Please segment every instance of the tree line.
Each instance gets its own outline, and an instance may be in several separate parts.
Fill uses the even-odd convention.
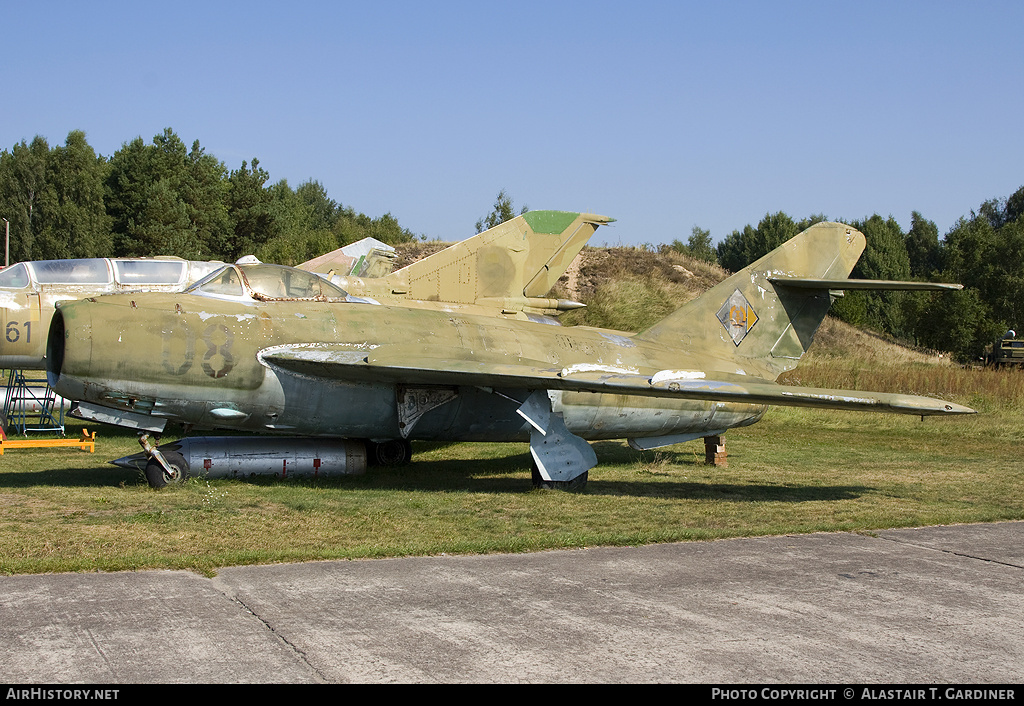
[[[10,261],[95,257],[174,255],[190,259],[232,261],[249,253],[269,262],[293,265],[368,236],[392,245],[417,239],[389,213],[374,219],[332,200],[319,182],[310,179],[293,189],[284,179],[273,183],[256,158],[230,170],[195,141],[189,149],[170,127],[147,143],[137,136],[108,158],[97,154],[81,131],[71,131],[63,145],[51,147],[39,136],[0,152],[0,215],[10,221]],[[914,211],[908,233],[893,218],[876,215],[848,223],[866,234],[866,249],[851,276],[870,279],[915,279],[964,283],[961,292],[850,292],[834,304],[833,313],[852,324],[873,329],[915,344],[952,352],[965,359],[980,358],[985,346],[1011,328],[1024,329],[1024,186],[1008,198],[989,200],[960,220],[940,239],[936,225]],[[783,212],[769,213],[755,226],[748,225],[713,245],[710,232],[695,226],[686,244],[679,240],[665,246],[737,271],[813,224],[828,219],[820,213],[798,221]],[[475,223],[478,232],[518,215],[506,191],[500,191],[491,213]]]
[[[414,234],[401,226],[390,213],[374,219],[330,199],[322,185],[310,179],[293,189],[284,179],[270,184],[270,176],[255,157],[232,170],[194,141],[190,150],[169,127],[146,144],[140,136],[126,143],[109,158],[97,154],[81,131],[71,131],[63,145],[51,147],[40,135],[0,152],[0,214],[10,222],[10,262],[64,258],[174,255],[189,259],[232,261],[243,255],[254,254],[262,260],[293,265],[368,236],[392,244],[414,240]]]
[[[987,200],[975,211],[959,219],[940,240],[937,225],[914,210],[909,231],[905,232],[894,218],[876,214],[862,220],[844,221],[864,233],[867,247],[850,276],[865,279],[938,281],[964,284],[964,289],[957,292],[849,292],[833,305],[832,313],[851,324],[875,330],[916,345],[953,353],[963,360],[976,360],[982,356],[985,347],[1010,329],[1021,331],[1024,324],[1024,186],[1008,198]],[[686,244],[677,239],[669,247],[736,272],[811,225],[828,219],[822,213],[797,221],[783,212],[766,214],[756,227],[748,224],[713,246],[709,232],[695,225]]]

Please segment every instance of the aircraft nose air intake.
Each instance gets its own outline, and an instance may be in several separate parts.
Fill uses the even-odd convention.
[[[58,307],[51,321],[47,342],[46,357],[47,380],[50,387],[56,387],[63,366],[65,347],[65,329],[63,315]]]

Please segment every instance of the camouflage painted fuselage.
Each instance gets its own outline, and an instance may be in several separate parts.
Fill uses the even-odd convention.
[[[109,293],[128,292],[178,292],[225,264],[220,262],[191,261],[169,258],[99,258],[39,261],[16,264],[0,272],[0,368],[42,370],[45,366],[44,356],[49,325],[56,303]]]
[[[60,306],[51,329],[49,360],[51,386],[63,397],[203,428],[224,428],[256,432],[373,439],[397,438],[478,441],[529,440],[529,427],[516,410],[530,394],[527,390],[493,389],[475,385],[408,385],[376,381],[362,382],[289,371],[267,360],[275,349],[329,345],[333,352],[386,356],[397,360],[467,361],[493,367],[520,366],[560,370],[598,366],[649,375],[665,369],[701,371],[721,380],[750,380],[738,366],[679,347],[670,348],[623,333],[582,327],[566,328],[534,323],[349,302],[275,301],[242,304],[190,295],[104,296]],[[562,413],[568,430],[586,440],[656,437],[721,430],[756,422],[766,409],[763,405],[568,391],[550,391],[553,412]],[[418,403],[422,416],[411,417],[400,409]]]

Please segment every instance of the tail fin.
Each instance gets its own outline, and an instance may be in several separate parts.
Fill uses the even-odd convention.
[[[414,299],[455,303],[495,303],[515,308],[526,306],[549,291],[599,226],[615,220],[594,214],[556,211],[530,211],[386,276],[392,292]],[[572,308],[574,303],[566,302],[564,308]]]
[[[747,373],[774,380],[779,374],[793,368],[811,344],[815,332],[829,310],[834,290],[842,287],[866,245],[863,234],[849,226],[839,223],[819,223],[807,229],[752,264],[736,273],[637,336],[642,340],[659,341],[722,360],[733,361]],[[783,284],[788,276],[791,284]]]
[[[367,237],[360,240],[297,265],[299,269],[326,275],[331,275],[376,278],[383,277],[391,273],[392,263],[396,256],[395,248],[371,237]]]

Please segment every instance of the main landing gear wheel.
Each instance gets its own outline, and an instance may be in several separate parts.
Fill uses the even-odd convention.
[[[188,465],[183,456],[176,452],[163,452],[164,458],[171,469],[171,474],[154,458],[150,458],[146,465],[145,472],[148,481],[151,487],[159,489],[169,485],[181,485],[190,477]]]
[[[583,492],[586,487],[588,479],[588,471],[585,471],[579,475],[567,481],[548,481],[543,478],[535,461],[532,461],[531,466],[533,486],[537,489],[552,490],[561,490],[569,492]]]
[[[380,442],[367,441],[367,451],[368,461],[375,465],[389,467],[405,465],[410,462],[412,453],[411,443],[404,439],[393,439]]]

